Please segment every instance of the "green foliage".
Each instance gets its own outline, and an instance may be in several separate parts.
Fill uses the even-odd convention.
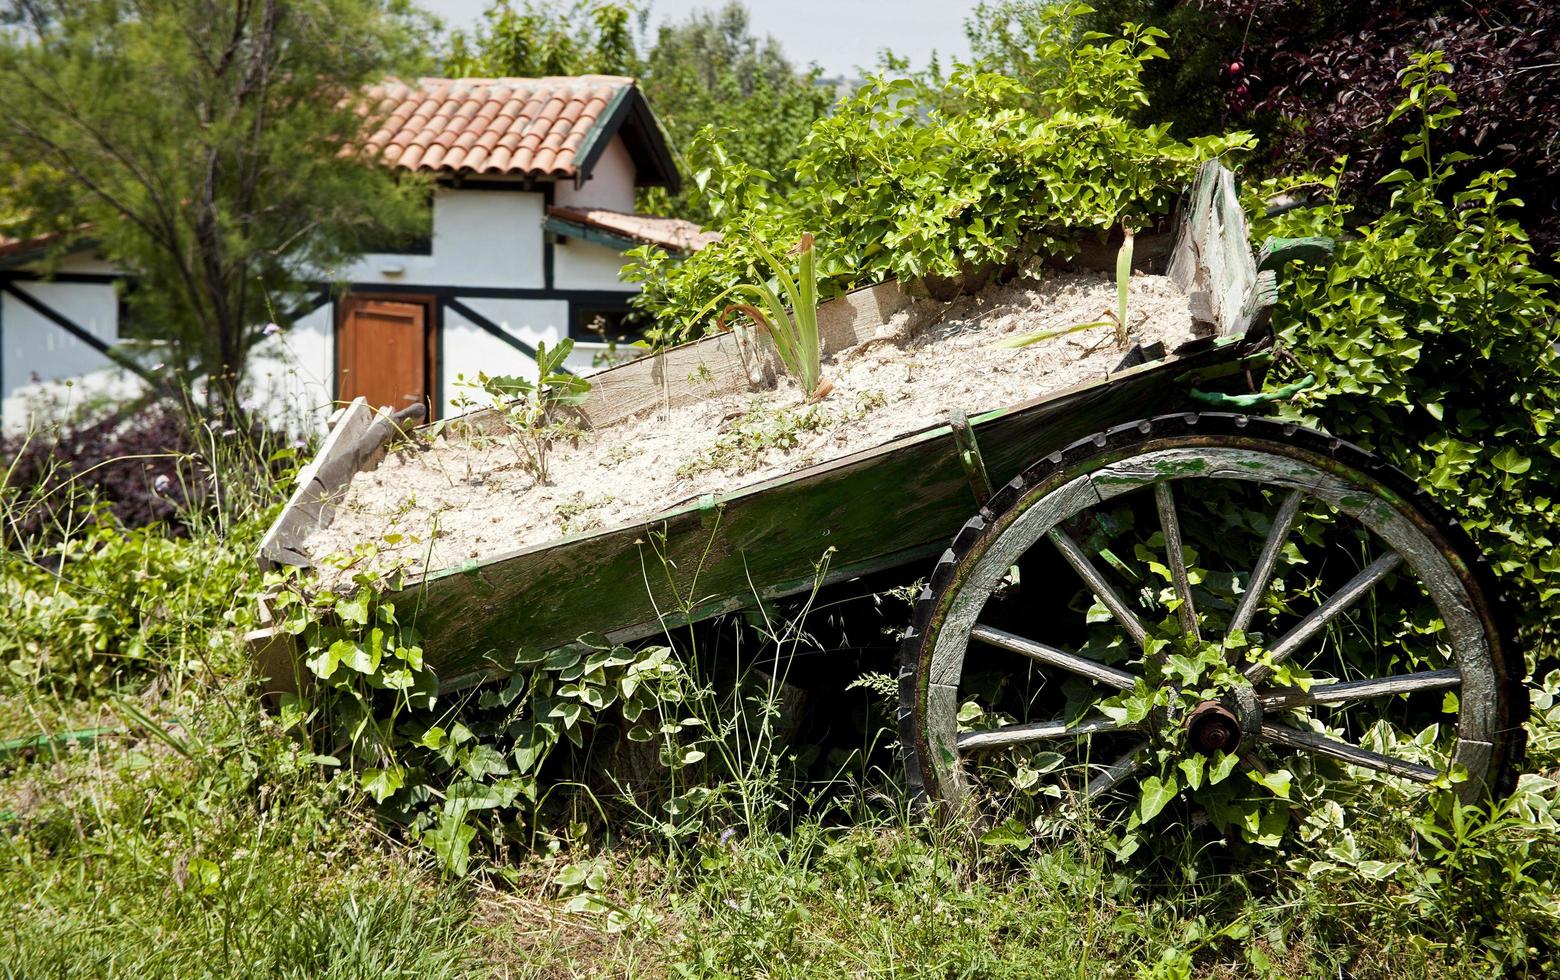
[[[72,0],[56,4],[23,5],[27,26],[0,35],[0,160],[46,167],[55,180],[12,184],[10,205],[24,220],[0,230],[11,235],[59,230],[79,239],[85,225],[102,256],[135,275],[139,287],[126,295],[132,314],[175,344],[169,362],[187,372],[214,376],[213,392],[228,394],[262,328],[304,284],[376,240],[414,234],[427,220],[423,182],[368,163],[360,150],[368,132],[355,92],[393,70],[414,66],[420,20],[390,0],[318,0],[286,5],[156,0],[130,5],[111,0]]]
[[[502,844],[520,830],[537,831],[533,817],[547,797],[541,769],[561,744],[583,747],[586,734],[611,714],[621,720],[628,741],[658,743],[661,764],[674,770],[697,761],[704,753],[679,743],[679,733],[700,723],[676,713],[686,697],[687,677],[666,646],[633,650],[593,637],[547,652],[520,651],[511,657],[512,679],[473,698],[443,705],[436,676],[424,662],[416,626],[402,620],[394,604],[375,597],[401,585],[399,573],[376,568],[376,550],[370,547],[325,560],[355,571],[338,587],[305,592],[290,573],[277,573],[270,580],[284,630],[299,637],[315,692],[283,699],[282,724],[310,739],[351,745],[351,765],[359,785],[387,815],[413,830],[444,868],[456,875],[466,875],[480,827],[488,844]],[[343,759],[319,757],[325,765],[343,765]],[[483,810],[500,820],[481,823]]]
[[[456,386],[483,393],[507,423],[519,449],[516,455],[540,483],[549,481],[548,460],[551,445],[560,439],[577,436],[580,430],[565,414],[564,410],[583,403],[591,388],[590,382],[566,369],[564,365],[574,346],[574,340],[565,338],[550,350],[545,343],[538,343],[534,360],[536,380],[516,375],[491,376],[482,371],[471,381],[457,374]],[[469,408],[477,403],[462,393],[454,401],[458,407]]]
[[[721,304],[729,296],[744,297],[749,301],[727,305],[719,317],[718,326],[724,328],[728,315],[734,311],[743,314],[757,327],[762,327],[771,340],[783,364],[807,401],[814,401],[826,395],[830,386],[821,376],[820,362],[821,350],[817,319],[818,293],[814,239],[810,233],[804,233],[794,250],[798,256],[798,271],[795,275],[759,241],[751,244],[767,265],[779,287],[778,293],[765,282],[739,284],[728,289],[713,301],[712,306]]]
[[[253,559],[242,548],[252,540],[205,549],[169,536],[159,525],[127,530],[102,520],[56,546],[31,555],[6,550],[0,557],[0,578],[7,601],[0,605],[0,662],[13,681],[52,688],[66,697],[129,676],[198,661],[207,654],[195,630],[227,611]]]
[[[954,283],[969,272],[999,267],[1023,253],[1067,253],[1078,233],[1126,223],[1145,228],[1168,210],[1175,190],[1200,161],[1247,145],[1243,135],[1180,144],[1161,127],[1138,127],[1128,117],[1143,97],[1138,74],[1145,63],[1162,55],[1151,32],[1130,27],[1120,39],[1096,38],[1065,51],[1064,70],[1038,88],[973,67],[958,67],[945,83],[960,101],[957,110],[940,109],[948,92],[932,92],[908,80],[874,79],[813,126],[793,167],[798,186],[782,196],[770,193],[768,176],[724,151],[714,132],[703,134],[688,152],[688,169],[726,238],[677,264],[657,248],[638,249],[625,276],[645,285],[638,302],[658,318],[653,337],[668,343],[696,336],[710,327],[703,314],[715,296],[734,285],[767,277],[767,265],[755,244],[793,241],[813,230],[824,251],[818,269],[823,296],[892,278]],[[1031,107],[1037,93],[1048,106],[1044,112]]]
[[[818,68],[800,72],[787,60],[774,38],[754,36],[745,6],[733,0],[718,9],[694,10],[682,22],[662,24],[647,58],[640,83],[672,146],[686,154],[700,131],[709,126],[721,134],[722,149],[731,159],[770,176],[771,191],[784,197],[796,184],[790,165],[813,123],[825,116],[836,99],[835,88],[819,78]],[[657,188],[643,194],[643,210],[676,215],[705,225],[715,221],[714,202],[696,186],[690,186],[671,198]]]
[[[471,35],[459,30],[452,34],[442,70],[450,77],[535,77],[586,74],[634,75],[640,67],[630,26],[632,6],[577,0],[565,5],[543,4],[528,0],[517,10],[511,0],[496,0],[484,11],[482,24]]]
[[[1441,80],[1450,68],[1435,53],[1417,56],[1402,78],[1405,97],[1392,115],[1415,121],[1402,154],[1403,167],[1383,178],[1393,189],[1390,209],[1370,223],[1350,227],[1350,208],[1338,203],[1291,213],[1266,224],[1279,233],[1320,233],[1340,238],[1331,268],[1300,268],[1284,278],[1274,319],[1294,365],[1271,373],[1271,386],[1312,371],[1321,381],[1296,403],[1293,414],[1321,422],[1329,430],[1381,453],[1417,480],[1454,512],[1492,562],[1528,635],[1534,639],[1560,636],[1552,608],[1560,592],[1560,507],[1551,490],[1560,484],[1560,363],[1553,347],[1557,307],[1554,280],[1534,268],[1532,248],[1511,211],[1521,203],[1505,195],[1509,171],[1483,172],[1446,198],[1462,154],[1433,155],[1433,135],[1458,113],[1452,91]]]

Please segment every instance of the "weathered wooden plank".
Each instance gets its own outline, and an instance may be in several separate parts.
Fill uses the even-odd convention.
[[[1130,690],[1135,686],[1137,678],[1130,673],[1074,653],[1068,652],[994,627],[978,624],[970,630],[970,637],[1011,652],[1022,655],[1041,663],[1062,669],[1119,690]]]
[[[604,428],[652,412],[657,412],[716,397],[772,387],[783,370],[771,344],[747,330],[728,330],[667,349],[592,375],[592,392],[578,410],[582,425],[592,429]],[[826,355],[876,337],[878,329],[893,315],[915,302],[895,280],[853,291],[818,306],[821,347]],[[480,410],[451,421],[485,431],[500,418],[494,410]]]
[[[1172,252],[1167,274],[1185,291],[1199,297],[1195,305],[1199,313],[1206,308],[1218,336],[1242,336],[1254,327],[1263,328],[1273,300],[1273,279],[1259,280],[1257,265],[1251,251],[1247,221],[1239,200],[1232,173],[1216,161],[1207,161],[1199,168],[1184,206],[1176,245]]]
[[[1063,739],[1129,729],[1138,729],[1138,725],[1123,724],[1108,718],[1099,718],[1071,724],[1060,718],[1048,721],[1006,725],[998,728],[957,734],[956,743],[961,752],[1000,748],[1037,741]]]
[[[1440,690],[1460,686],[1462,673],[1454,667],[1386,677],[1328,683],[1321,679],[1314,679],[1309,690],[1283,688],[1258,698],[1264,710],[1281,710],[1303,705],[1330,704],[1425,691]]]
[[[752,599],[755,589],[769,597],[811,589],[817,563],[828,553],[826,583],[930,557],[943,547],[975,508],[947,425],[935,425],[878,447],[782,476],[700,504],[683,506],[637,524],[541,545],[436,574],[393,598],[423,634],[425,656],[447,685],[460,686],[507,671],[518,648],[548,649],[590,631],[612,632],[617,638],[652,635],[660,618],[697,619]],[[1232,358],[1228,345],[1131,369],[1111,385],[1093,382],[972,419],[993,481],[1001,485],[1053,450],[1114,423],[1188,407],[1186,392],[1195,377],[1206,377]],[[678,614],[684,606],[696,607],[690,617]]]
[[[329,525],[333,513],[329,504],[352,477],[356,467],[344,470],[334,462],[349,451],[370,426],[374,413],[360,396],[348,405],[332,427],[318,453],[299,473],[295,490],[261,542],[259,560],[263,569],[284,565],[308,566],[310,562],[301,543],[310,529]]]

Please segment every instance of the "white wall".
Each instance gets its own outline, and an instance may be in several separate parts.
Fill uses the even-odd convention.
[[[596,162],[590,177],[581,188],[576,189],[572,180],[558,180],[554,202],[561,206],[582,207],[595,207],[630,212],[634,211],[636,169],[620,135],[615,135]]]
[[[323,428],[332,408],[333,375],[335,367],[334,303],[327,303],[297,320],[292,327],[263,340],[252,349],[247,366],[243,397],[265,412],[267,419],[293,433],[301,433]]]
[[[481,370],[491,375],[512,374],[535,377],[534,364],[530,356],[488,333],[454,311],[446,307],[440,369],[443,391],[442,414],[446,417],[462,412],[453,403],[463,393],[456,380],[460,374],[472,379]],[[461,301],[506,332],[534,348],[540,340],[552,345],[567,335],[567,302],[551,300],[514,300],[471,298]]]
[[[593,289],[619,291],[629,294],[638,293],[638,286],[621,280],[621,271],[627,261],[622,253],[613,248],[575,238],[568,238],[554,247],[554,280],[556,289]]]
[[[432,251],[430,255],[370,254],[347,266],[326,272],[331,280],[370,285],[383,284],[543,288],[543,244],[544,196],[539,192],[438,188],[434,190]]]
[[[60,386],[37,387],[37,383],[81,379],[69,397],[75,402],[95,394],[114,394],[124,383],[123,373],[113,362],[9,293],[0,293],[0,397],[4,397],[3,423],[9,431],[26,425],[27,401],[41,392],[56,391]],[[113,284],[16,281],[15,288],[44,303],[108,345],[117,342],[118,299]]]

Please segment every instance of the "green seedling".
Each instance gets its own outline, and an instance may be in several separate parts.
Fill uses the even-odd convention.
[[[459,377],[456,383],[480,390],[489,397],[518,439],[516,454],[522,464],[543,484],[549,480],[548,462],[551,445],[559,439],[577,435],[579,430],[560,410],[583,403],[590,390],[591,382],[570,372],[563,366],[573,348],[574,340],[566,338],[550,349],[543,343],[538,343],[535,356],[536,380],[516,375],[492,376],[480,371],[473,382]]]
[[[1117,309],[1103,311],[1101,319],[1058,329],[1041,331],[1004,340],[997,346],[1011,348],[1019,348],[1070,334],[1105,326],[1114,326],[1118,346],[1125,348],[1129,339],[1128,314],[1128,300],[1134,244],[1134,229],[1123,225],[1123,243],[1118,251],[1116,272],[1117,290]]]

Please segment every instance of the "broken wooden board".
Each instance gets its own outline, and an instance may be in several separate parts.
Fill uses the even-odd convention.
[[[1201,164],[1183,208],[1176,246],[1172,252],[1167,275],[1192,297],[1194,317],[1206,317],[1217,337],[1240,337],[1265,328],[1276,294],[1272,273],[1260,274],[1250,246],[1248,224],[1237,193],[1233,174],[1215,160]]]
[[[308,567],[311,563],[301,544],[312,528],[328,526],[333,516],[333,504],[357,470],[347,469],[337,463],[367,431],[375,415],[361,396],[342,410],[314,459],[299,472],[294,492],[262,540],[259,553],[262,570],[287,565]]]

